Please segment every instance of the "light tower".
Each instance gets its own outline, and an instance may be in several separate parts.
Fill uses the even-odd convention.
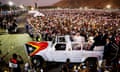
[[[15,4],[10,0],[9,2],[8,0],[8,4],[10,7],[10,12],[12,10],[12,6]]]
[[[37,2],[39,0],[35,0],[34,6],[35,4],[35,9],[39,8],[38,7]]]

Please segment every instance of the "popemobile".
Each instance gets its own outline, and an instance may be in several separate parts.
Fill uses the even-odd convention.
[[[44,62],[42,61],[53,62],[66,62],[67,59],[69,59],[71,63],[81,63],[86,61],[87,60],[89,59],[87,58],[95,58],[99,61],[98,62],[102,60],[104,48],[104,46],[94,46],[96,47],[92,50],[87,49],[88,44],[87,42],[83,43],[81,42],[77,42],[73,41],[69,35],[64,35],[66,36],[56,36],[54,40],[52,41],[44,41],[38,42],[36,41],[32,41],[25,44],[25,49],[29,57],[31,58],[33,64],[34,63],[41,64]]]

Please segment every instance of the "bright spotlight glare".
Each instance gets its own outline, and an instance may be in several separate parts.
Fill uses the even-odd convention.
[[[9,6],[13,6],[13,2],[11,1],[8,2]]]
[[[106,8],[109,9],[111,8],[111,5],[107,5]]]

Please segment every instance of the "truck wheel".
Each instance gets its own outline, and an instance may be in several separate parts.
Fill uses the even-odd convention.
[[[34,67],[39,68],[37,67],[41,68],[43,66],[44,60],[41,56],[33,56],[31,59],[31,61]]]

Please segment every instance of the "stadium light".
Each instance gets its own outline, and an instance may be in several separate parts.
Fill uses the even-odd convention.
[[[107,9],[111,9],[111,5],[109,4],[107,5],[106,6]]]
[[[13,6],[15,4],[11,1],[9,1],[8,4],[9,6]]]
[[[9,1],[8,4],[10,7],[10,12],[12,10],[12,6],[15,4],[11,1]]]
[[[31,10],[34,10],[36,8],[32,7],[31,6]]]

